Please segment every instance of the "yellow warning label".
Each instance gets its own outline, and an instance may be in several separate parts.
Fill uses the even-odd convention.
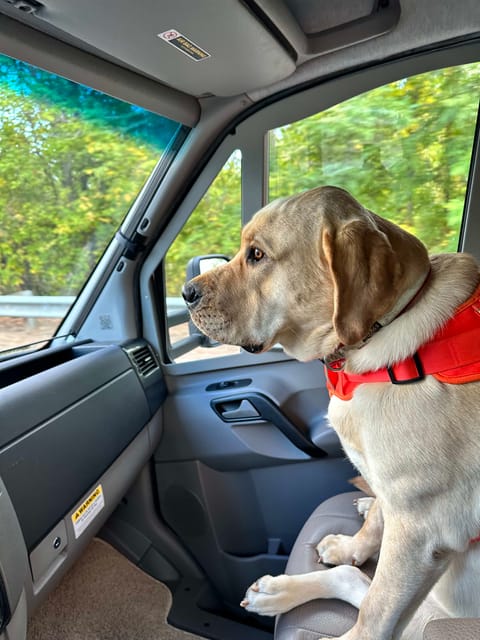
[[[102,486],[98,485],[86,499],[79,505],[71,516],[72,522],[76,539],[77,539],[104,507],[104,498]]]

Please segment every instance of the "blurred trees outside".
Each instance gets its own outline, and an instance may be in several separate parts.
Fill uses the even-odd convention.
[[[194,256],[210,254],[223,254],[231,257],[237,252],[241,233],[241,153],[237,149],[232,154],[214,180],[177,237],[169,248],[165,262],[165,279],[167,287],[167,295],[174,297],[179,296],[186,274],[186,268],[189,261]]]
[[[480,97],[480,63],[458,66],[419,75],[383,86],[339,104],[323,112],[270,133],[270,200],[321,185],[331,184],[347,189],[366,207],[400,225],[420,238],[431,252],[457,251],[458,241]]]
[[[269,132],[269,201],[322,185],[333,185],[345,188],[365,206],[376,213],[393,221],[420,238],[432,253],[457,250],[480,95],[480,64],[476,63],[426,73],[397,81],[362,94],[305,119],[284,126]],[[185,267],[190,257],[210,253],[235,254],[239,246],[241,207],[239,160],[229,159],[168,251],[166,262],[167,295],[178,296],[185,277]]]
[[[34,295],[67,295],[77,293],[105,249],[178,126],[175,122],[7,57],[0,55],[1,86],[0,97],[0,295],[29,289]]]
[[[0,62],[2,81],[0,103],[0,295],[27,289],[38,295],[75,294],[88,276],[178,127],[176,123],[71,82],[2,56]],[[431,251],[456,251],[476,121],[480,83],[480,63],[426,73],[392,83],[356,97],[303,120],[269,132],[270,159],[269,200],[327,183],[348,189],[362,204],[419,236]],[[165,264],[168,295],[179,296],[187,262],[192,256],[209,253],[235,254],[239,244],[241,217],[241,153],[235,152],[217,176],[169,250]]]

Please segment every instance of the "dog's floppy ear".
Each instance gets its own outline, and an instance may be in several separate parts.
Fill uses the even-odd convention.
[[[387,235],[366,219],[355,219],[337,227],[332,226],[323,230],[321,239],[324,258],[328,265],[333,282],[333,325],[340,341],[345,345],[355,345],[368,335],[374,323],[391,308],[398,294],[397,285],[403,270],[397,255],[393,249]]]

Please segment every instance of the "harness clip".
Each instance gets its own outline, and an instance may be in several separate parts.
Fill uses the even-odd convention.
[[[415,352],[412,357],[412,359],[416,367],[417,371],[417,375],[413,377],[403,380],[399,380],[396,378],[392,368],[387,366],[387,371],[390,378],[391,383],[397,385],[404,385],[413,383],[421,381],[425,378],[425,374],[422,365],[421,361],[417,352]]]
[[[339,357],[338,355],[332,354],[331,356],[327,356],[323,361],[325,365],[330,371],[335,372],[341,372],[344,370],[346,361],[344,357]]]

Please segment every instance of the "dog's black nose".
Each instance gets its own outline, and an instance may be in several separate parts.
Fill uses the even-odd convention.
[[[189,305],[194,305],[199,301],[202,296],[201,290],[199,286],[191,282],[184,284],[182,291],[182,295],[185,301]]]

